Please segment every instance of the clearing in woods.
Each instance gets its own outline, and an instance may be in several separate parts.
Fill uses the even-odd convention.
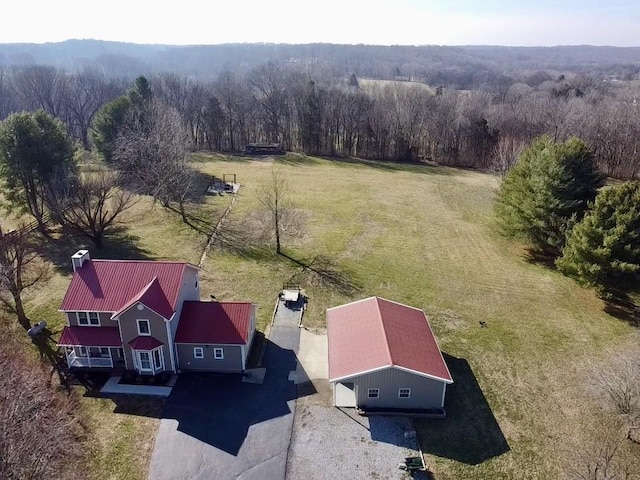
[[[599,425],[601,406],[587,386],[591,381],[589,365],[630,340],[633,328],[603,312],[603,303],[592,293],[552,270],[527,262],[523,248],[498,236],[491,207],[498,182],[491,175],[441,167],[416,166],[374,162],[334,161],[294,155],[265,159],[196,154],[197,167],[207,175],[235,173],[242,187],[219,243],[212,248],[201,273],[203,298],[213,293],[219,300],[250,300],[258,303],[259,328],[266,328],[276,296],[284,283],[302,283],[310,300],[304,323],[311,327],[324,327],[326,308],[375,294],[426,310],[456,382],[447,395],[448,418],[443,421],[418,421],[418,430],[428,461],[439,479],[534,478],[558,478],[573,453]],[[180,217],[143,198],[127,215],[129,221],[102,253],[90,248],[94,257],[172,259],[197,263],[209,233],[228,204],[229,197],[204,197],[192,208],[192,227],[180,222]],[[109,399],[83,397],[82,402],[88,418],[92,462],[88,477],[144,478],[157,422],[157,407],[147,404],[121,409],[128,413],[112,415],[116,405]],[[290,195],[304,226],[300,236],[282,242],[287,257],[274,254],[274,248],[256,247],[255,234],[262,218],[258,192],[270,179],[273,166],[288,176]],[[27,296],[28,313],[32,319],[46,318],[58,335],[64,319],[57,309],[68,284],[70,272],[68,257],[78,248],[87,246],[83,239],[61,239],[45,249],[54,266],[50,280]],[[141,451],[136,448],[138,438],[148,439]]]
[[[522,247],[502,238],[497,232],[492,210],[497,178],[482,173],[438,167],[335,161],[289,155],[268,161],[202,155],[202,169],[211,173],[234,172],[243,186],[227,227],[239,246],[250,233],[259,207],[258,195],[262,185],[269,180],[271,167],[282,170],[288,176],[290,195],[305,221],[304,236],[284,242],[284,254],[308,264],[313,258],[336,282],[324,281],[269,249],[248,247],[243,253],[214,248],[205,264],[206,283],[219,298],[247,298],[260,302],[260,320],[264,326],[280,284],[293,280],[302,282],[311,301],[303,323],[311,327],[324,327],[326,308],[374,294],[425,309],[457,383],[450,391],[447,402],[449,418],[443,421],[418,421],[418,429],[427,458],[439,478],[557,478],[572,461],[572,455],[600,424],[601,405],[591,390],[590,365],[602,355],[628,342],[634,331],[629,325],[603,312],[603,304],[594,294],[553,270],[528,262]]]

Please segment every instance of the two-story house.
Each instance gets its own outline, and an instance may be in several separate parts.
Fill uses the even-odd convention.
[[[165,371],[195,370],[225,372],[241,372],[245,369],[256,326],[256,305],[249,302],[200,302],[199,268],[186,262],[123,260],[92,260],[87,250],[80,250],[71,257],[74,273],[60,309],[68,317],[58,345],[65,348],[69,367],[94,368],[123,368],[136,370],[141,374],[155,374]]]

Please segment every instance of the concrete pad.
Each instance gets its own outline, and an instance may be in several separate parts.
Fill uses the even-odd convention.
[[[305,329],[301,329],[300,334],[300,344],[298,352],[298,361],[306,374],[307,378],[312,380],[319,379],[328,379],[328,346],[326,333],[320,334],[315,334]]]
[[[246,369],[242,378],[242,382],[248,383],[259,384],[263,384],[266,372],[266,368],[256,368],[252,369]]]
[[[100,391],[102,394],[126,394],[145,395],[167,397],[169,396],[172,390],[172,386],[162,386],[140,385],[119,384],[121,377],[115,376],[108,380]]]

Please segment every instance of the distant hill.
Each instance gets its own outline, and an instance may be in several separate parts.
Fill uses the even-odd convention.
[[[379,79],[414,78],[433,84],[447,84],[452,76],[459,80],[467,75],[469,82],[488,81],[500,82],[500,76],[522,71],[551,70],[562,72],[604,72],[621,75],[634,75],[640,71],[640,47],[558,46],[554,47],[452,46],[393,46],[310,44],[299,45],[279,44],[234,44],[185,46],[149,45],[91,40],[69,40],[64,42],[39,44],[0,44],[0,66],[32,63],[53,65],[68,70],[76,70],[87,65],[98,66],[113,75],[135,75],[171,71],[201,79],[208,78],[225,70],[245,71],[268,61],[296,64],[311,70],[320,69],[340,75],[348,73]]]

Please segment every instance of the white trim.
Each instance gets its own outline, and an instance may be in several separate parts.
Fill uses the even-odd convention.
[[[401,399],[409,399],[411,396],[411,388],[403,387],[402,387],[398,389],[398,398]],[[405,391],[406,393],[406,395],[402,396],[402,392]]]
[[[393,368],[423,377],[442,382],[449,384],[453,384],[453,381],[432,375],[422,372],[417,371],[396,365],[384,365],[386,366],[379,367],[364,371],[351,374],[346,376],[334,378],[330,378],[328,381],[332,383],[354,378],[387,369],[393,369]]]
[[[214,347],[213,350],[213,359],[216,360],[224,360],[224,348],[216,347]],[[221,356],[218,357],[217,354],[219,352]]]
[[[141,373],[145,372],[149,374],[149,372],[153,374],[154,372],[153,360],[151,356],[151,351],[145,350],[135,350],[135,355],[140,364],[137,367],[138,372]],[[150,369],[142,369],[142,361],[141,354],[147,354]]]
[[[441,408],[444,408],[445,397],[446,389],[447,384],[445,382],[443,385],[442,399],[441,402]]]
[[[195,342],[175,342],[176,345],[206,345],[210,346],[219,345],[226,347],[233,346],[245,346],[248,344],[235,344],[215,343]]]
[[[204,359],[204,347],[193,347],[193,358],[196,359]],[[199,357],[197,354],[198,352],[196,351],[199,351]]]
[[[379,399],[380,397],[380,388],[368,388],[367,394],[367,398]],[[375,392],[375,396],[372,395],[372,392]]]
[[[357,377],[368,374],[373,373],[393,367],[393,365],[386,365],[381,367],[377,367],[369,370],[353,373],[355,374],[350,374],[346,376],[329,379],[329,382],[339,382]]]
[[[99,312],[93,311],[75,311],[76,315],[77,325],[85,327],[85,326],[92,327],[102,327],[101,323],[100,316]],[[80,321],[80,315],[81,313],[86,314],[87,322],[86,324],[81,324]],[[97,316],[98,323],[96,324],[92,324],[91,321],[91,317],[90,315],[94,312]]]
[[[137,330],[139,336],[151,336],[150,320],[148,319],[136,319]],[[148,331],[147,333],[142,333],[140,329],[140,322],[145,322],[147,323]]]
[[[170,359],[173,373],[176,373],[176,361],[174,357],[174,353],[175,347],[172,334],[171,333],[171,329],[170,324],[176,316],[177,312],[174,312],[170,319],[165,321],[166,328],[169,347]],[[177,356],[177,351],[176,354]]]
[[[79,346],[79,352],[78,356],[84,357],[88,357],[89,355],[88,347],[84,346]],[[75,348],[74,346],[74,350],[75,352]],[[83,352],[84,350],[84,354]]]
[[[414,374],[420,376],[432,379],[433,380],[440,381],[446,383],[451,384],[454,382],[451,380],[447,379],[433,375],[422,372],[416,371],[405,367],[397,366],[399,365],[395,365],[391,367],[399,370]]]
[[[123,355],[125,367],[125,369],[129,369],[125,347],[122,334],[120,321],[120,317],[119,316],[114,319],[117,321],[118,325],[119,334],[121,342],[121,347],[123,351]],[[132,352],[132,362],[134,357],[133,348],[132,350],[130,346],[128,346],[130,351]],[[133,369],[135,369],[135,360],[134,363]]]
[[[242,346],[240,347],[241,351],[241,357],[242,371],[246,370],[245,369],[246,364],[245,363],[245,355],[244,346]]]
[[[166,321],[167,319],[161,314],[157,312],[150,307],[139,300],[138,300],[123,310],[121,310],[114,312],[109,312],[107,313],[112,313],[111,319],[113,319],[120,316],[131,309],[134,305],[142,305],[150,311],[152,312]]]

